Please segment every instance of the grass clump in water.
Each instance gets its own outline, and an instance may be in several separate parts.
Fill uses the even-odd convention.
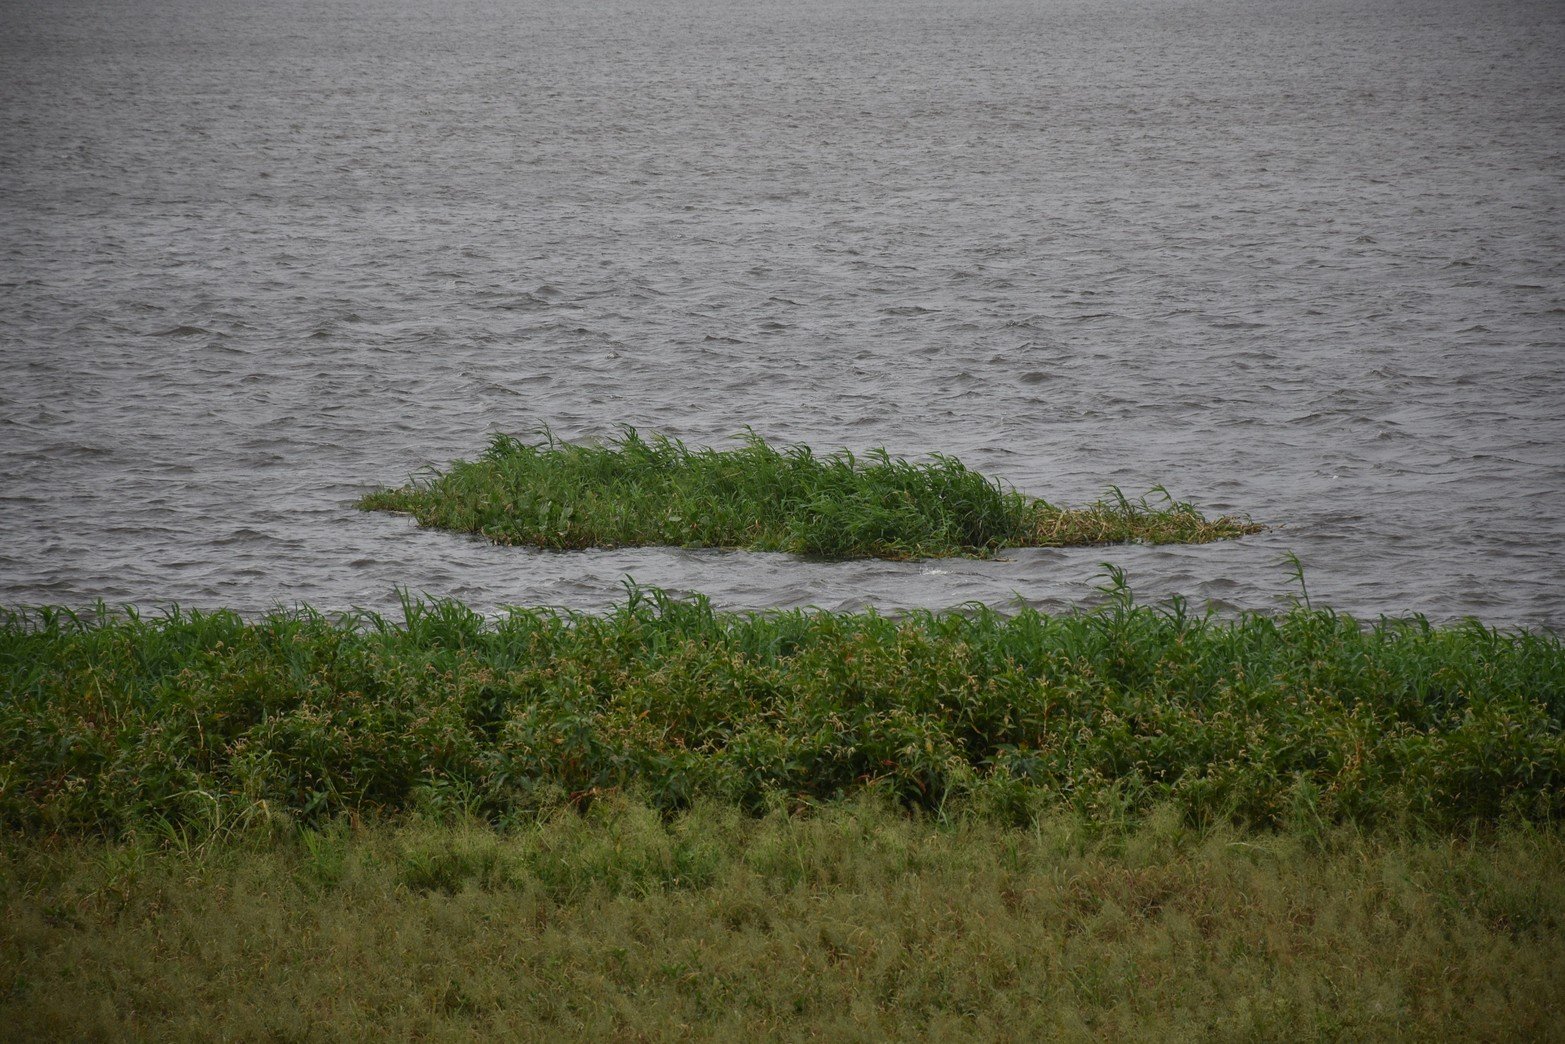
[[[1263,527],[1231,515],[1212,520],[1158,488],[1164,502],[1132,501],[1115,489],[1111,499],[1080,509],[1063,508],[1009,489],[941,454],[924,463],[894,458],[881,449],[860,458],[846,451],[819,457],[803,444],[779,451],[751,432],[736,450],[693,449],[660,435],[646,440],[629,427],[606,445],[573,445],[548,437],[537,445],[499,434],[477,461],[459,461],[429,479],[365,495],[360,508],[411,513],[423,526],[481,535],[501,544],[524,544],[556,549],[657,545],[712,547],[787,552],[818,558],[984,556],[1006,547],[1085,545],[1130,542],[1197,543],[1254,533]]]
[[[704,798],[752,811],[830,802],[868,791],[941,816],[966,807],[1005,822],[1060,808],[1101,823],[1126,822],[1162,805],[1196,823],[1234,821],[1314,830],[1336,823],[1409,823],[1436,830],[1461,830],[1506,819],[1553,823],[1565,812],[1565,655],[1558,637],[1386,619],[1370,627],[1322,608],[1225,619],[1134,603],[1120,577],[1106,605],[1087,613],[1002,615],[987,609],[886,617],[873,612],[732,614],[639,588],[608,616],[520,608],[492,622],[454,602],[406,602],[403,621],[282,611],[252,622],[231,613],[173,612],[156,619],[34,611],[0,619],[0,830],[39,834],[201,830],[272,815],[309,823],[343,814],[458,813],[500,823],[625,792],[669,812]]]

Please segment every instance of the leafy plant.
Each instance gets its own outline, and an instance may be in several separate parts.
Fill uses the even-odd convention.
[[[1508,817],[1551,822],[1565,809],[1565,652],[1558,637],[1464,625],[1442,629],[1419,617],[1364,625],[1344,615],[1298,603],[1282,616],[1194,614],[1186,603],[1138,605],[1123,574],[1110,568],[1104,604],[1087,612],[1003,615],[979,605],[948,613],[716,613],[708,602],[629,584],[625,602],[607,616],[518,608],[492,622],[456,602],[406,600],[400,622],[365,613],[331,619],[304,608],[248,621],[233,613],[172,610],[155,618],[51,609],[5,613],[0,629],[0,825],[25,832],[148,832],[195,849],[207,834],[248,824],[403,811],[505,822],[626,792],[671,811],[705,796],[749,810],[826,802],[867,790],[940,815],[964,806],[1022,818],[1048,806],[1113,820],[1165,805],[1198,822],[1237,820],[1262,824],[1402,821],[1449,829]]]

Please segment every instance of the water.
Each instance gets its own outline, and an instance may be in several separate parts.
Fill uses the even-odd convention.
[[[1276,608],[1294,594],[1282,553],[1301,557],[1313,599],[1364,616],[1411,613],[1565,631],[1565,214],[1565,7],[1552,0],[1308,0],[1295,4],[1140,0],[472,3],[67,0],[4,5],[0,26],[0,602],[392,607],[397,586],[474,603],[606,607],[624,578],[709,594],[720,606],[941,607],[972,600],[1061,608],[1092,599],[1103,561],[1123,566],[1146,598],[1176,592],[1223,607]],[[649,549],[556,554],[492,546],[351,507],[361,492],[480,449],[492,431],[603,435],[622,422],[714,445],[749,425],[773,441],[950,455],[1064,504],[1161,484],[1210,513],[1239,510],[1278,527],[1258,537],[1202,547],[1026,550],[992,561],[818,564],[772,555]]]

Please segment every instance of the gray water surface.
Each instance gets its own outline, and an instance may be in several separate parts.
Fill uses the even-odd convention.
[[[1053,610],[1092,599],[1103,561],[1123,565],[1146,598],[1176,592],[1223,607],[1276,608],[1293,594],[1283,552],[1301,557],[1314,600],[1365,616],[1408,613],[1565,630],[1565,6],[1551,0],[1302,0],[1296,3],[1136,0],[501,2],[151,0],[34,2],[0,7],[0,602],[385,609],[399,586],[488,608],[510,603],[600,608],[620,598],[622,578],[710,594],[720,606],[931,607],[1021,599]],[[1025,491],[1068,504],[1161,484],[1210,513],[1243,511],[1277,529],[1222,545],[1017,551],[993,561],[808,563],[787,556],[657,549],[554,553],[493,546],[352,508],[362,492],[481,449],[494,430],[599,437],[623,423],[717,446],[748,425],[775,442],[952,455]]]

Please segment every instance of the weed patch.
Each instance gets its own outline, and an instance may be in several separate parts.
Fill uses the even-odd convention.
[[[332,618],[304,609],[248,621],[231,612],[169,612],[156,618],[45,609],[0,618],[0,827],[32,834],[151,833],[187,849],[249,826],[401,812],[504,823],[629,793],[668,813],[704,797],[756,815],[869,793],[940,816],[973,809],[1000,822],[1025,822],[1046,808],[1064,808],[1107,826],[1170,807],[1192,824],[1234,821],[1309,831],[1351,821],[1458,830],[1506,819],[1551,823],[1565,811],[1565,653],[1557,636],[1405,620],[1359,621],[1303,604],[1282,615],[1195,616],[1183,604],[1137,605],[1120,577],[1104,606],[1063,615],[971,609],[948,613],[714,612],[708,602],[630,586],[627,602],[606,616],[522,608],[490,621],[457,603],[407,600],[400,622],[369,614]],[[692,873],[676,852],[648,855],[677,878]],[[408,870],[437,884],[447,870],[432,865]]]
[[[1064,508],[1015,492],[941,454],[923,463],[894,458],[881,449],[860,458],[846,451],[821,457],[802,444],[779,450],[751,432],[736,450],[691,449],[681,442],[628,429],[605,445],[573,445],[551,437],[536,445],[498,434],[477,461],[456,461],[445,472],[363,497],[360,508],[409,513],[423,526],[478,535],[499,543],[559,549],[659,545],[789,552],[820,559],[986,556],[1006,547],[1146,543],[1201,543],[1257,532],[1263,527],[1231,515],[1212,520],[1157,488],[1161,501],[1131,500],[1115,488],[1108,499],[1084,508]]]

